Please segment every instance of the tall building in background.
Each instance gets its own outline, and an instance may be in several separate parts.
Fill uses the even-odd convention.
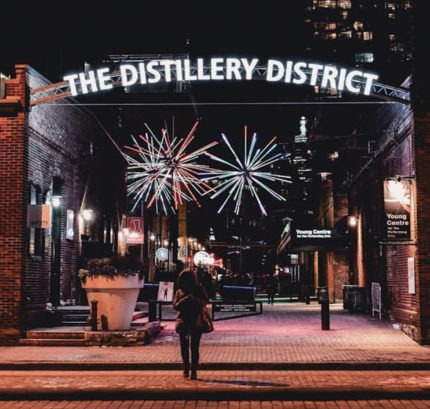
[[[374,70],[383,75],[381,82],[400,85],[411,72],[412,52],[412,30],[413,24],[411,0],[390,1],[386,0],[307,0],[305,21],[306,29],[306,52],[313,58],[319,58]]]
[[[308,143],[307,130],[307,119],[302,115],[299,124],[299,133],[293,137],[293,142],[290,146],[290,155],[288,158],[288,172],[291,176],[291,184],[286,185],[287,209],[288,216],[296,223],[302,224],[312,224],[315,210],[313,180],[313,170],[312,163],[313,153]]]

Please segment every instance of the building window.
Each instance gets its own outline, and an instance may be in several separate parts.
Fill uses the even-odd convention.
[[[374,57],[373,53],[367,52],[369,53],[356,53],[355,56],[355,62],[360,63],[373,63],[374,61]]]
[[[366,41],[371,41],[373,38],[373,33],[368,31],[364,31],[366,32],[363,32],[363,39]]]
[[[342,32],[338,35],[342,38],[348,39],[352,38],[352,32],[350,31],[344,31]]]
[[[44,254],[44,243],[45,237],[43,228],[29,228],[28,252],[30,256],[37,258],[42,258]],[[40,187],[30,183],[29,205],[35,205],[42,203],[41,191]]]
[[[363,22],[361,21],[355,21],[353,24],[354,29],[357,30],[362,30],[363,28]]]
[[[351,0],[314,0],[313,3],[313,7],[316,8],[330,8],[334,9],[337,8],[346,9],[350,9],[351,7]]]
[[[325,24],[324,28],[326,32],[327,31],[335,31],[337,27],[336,23],[332,22]]]
[[[336,8],[336,0],[314,0],[313,5],[314,3],[314,8]]]
[[[338,3],[338,7],[342,9],[350,9],[351,7],[351,1],[349,0],[339,0]]]

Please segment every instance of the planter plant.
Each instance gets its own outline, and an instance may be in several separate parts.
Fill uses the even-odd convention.
[[[97,308],[97,330],[128,330],[130,327],[138,296],[140,290],[144,284],[142,269],[140,262],[130,255],[123,256],[115,256],[108,258],[89,259],[87,263],[87,267],[80,269],[78,273],[82,287],[86,291],[88,302],[92,308]]]

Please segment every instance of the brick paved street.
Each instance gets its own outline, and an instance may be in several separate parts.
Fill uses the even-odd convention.
[[[240,318],[215,321],[215,332],[203,336],[201,350],[201,363],[197,382],[182,378],[178,340],[173,325],[171,310],[165,309],[162,332],[149,345],[125,347],[34,347],[28,346],[0,347],[0,397],[9,404],[14,400],[72,400],[115,400],[115,405],[99,407],[175,407],[199,408],[199,401],[213,401],[210,407],[239,407],[230,402],[228,406],[220,406],[219,400],[241,402],[240,407],[329,407],[328,400],[346,401],[345,406],[339,405],[335,408],[374,407],[357,401],[377,400],[380,408],[409,407],[414,408],[429,407],[430,391],[430,347],[419,345],[389,323],[366,314],[350,313],[339,304],[330,305],[330,330],[321,330],[320,304],[313,302],[309,305],[302,303],[279,303],[272,306],[264,305],[263,314]],[[412,399],[417,402],[405,407],[401,402]],[[91,407],[88,402],[80,402],[77,408]],[[173,405],[161,406],[162,401],[178,402]],[[314,406],[305,406],[304,400],[315,401]],[[294,401],[295,406],[288,406],[288,401]],[[123,406],[118,406],[118,402],[125,399]],[[146,406],[141,406],[140,400],[146,401]],[[188,401],[185,406],[178,401]]]
[[[313,301],[309,306],[303,303],[284,303],[264,306],[263,314],[227,320],[215,321],[215,332],[203,335],[201,347],[201,366],[206,369],[249,369],[332,368],[340,363],[342,369],[349,365],[366,367],[372,365],[387,369],[400,367],[413,369],[418,366],[430,368],[430,346],[420,346],[405,334],[388,323],[366,314],[350,313],[342,308],[342,304],[331,304],[330,309],[330,330],[321,330],[320,305]],[[93,369],[95,365],[121,369],[124,364],[130,369],[143,368],[169,369],[177,367],[180,363],[178,336],[174,331],[173,321],[162,321],[164,329],[149,345],[132,347],[29,347],[25,346],[7,347],[0,347],[0,369],[8,369],[18,365],[60,365],[64,368],[72,367],[76,364],[87,365]],[[170,306],[166,306],[163,318],[168,319],[174,317]]]
[[[217,401],[210,402],[198,401],[183,401],[179,400],[171,401],[151,401],[119,400],[111,401],[107,400],[65,401],[14,401],[2,402],[2,409],[166,409],[170,408],[177,409],[287,409],[428,409],[430,406],[430,401],[420,400],[393,400],[352,400],[304,401]]]

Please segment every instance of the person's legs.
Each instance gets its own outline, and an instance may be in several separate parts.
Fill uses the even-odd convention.
[[[181,355],[183,362],[184,372],[183,370],[184,377],[188,377],[189,375],[190,363],[190,355],[189,351],[190,345],[190,336],[185,334],[180,334],[180,343]]]
[[[197,371],[199,360],[199,347],[202,333],[195,333],[191,335],[191,379],[197,379]]]

